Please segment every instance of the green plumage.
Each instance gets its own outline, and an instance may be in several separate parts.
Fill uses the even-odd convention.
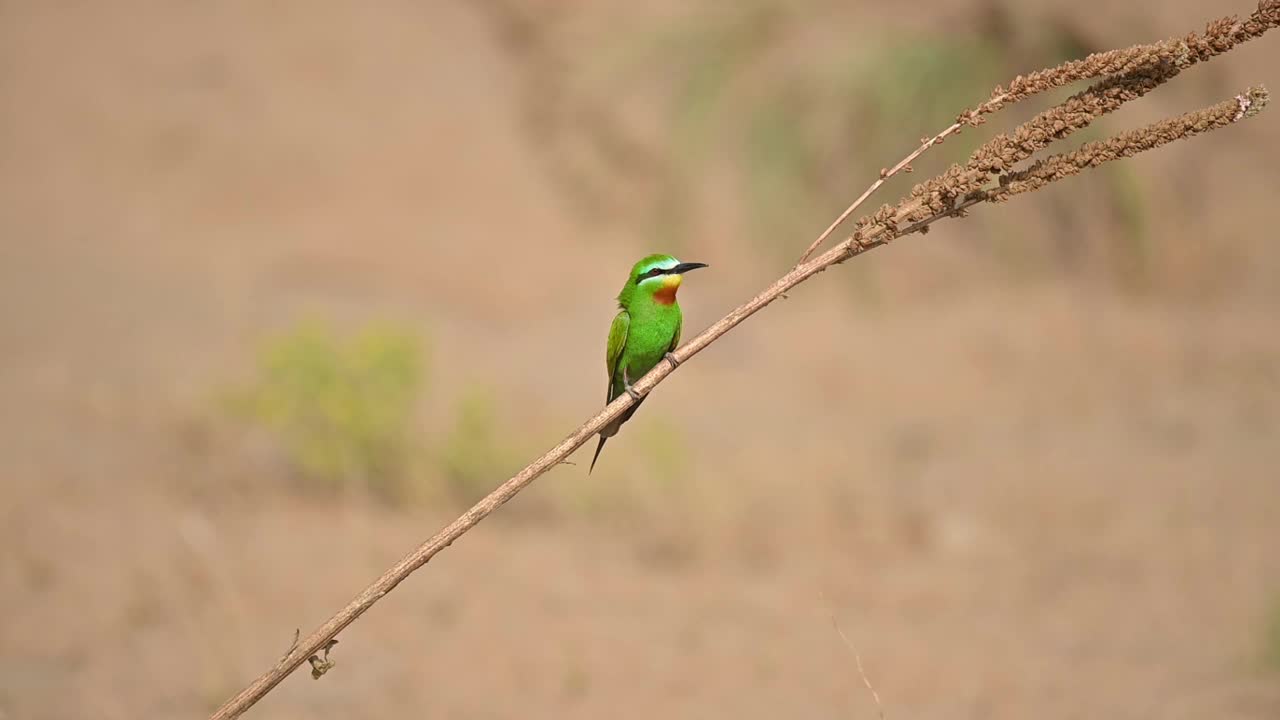
[[[607,403],[625,393],[629,386],[649,371],[679,344],[682,326],[682,313],[675,296],[684,272],[706,266],[700,263],[682,263],[668,255],[657,254],[645,257],[634,265],[626,283],[617,298],[620,310],[611,325],[606,352],[606,367],[608,374]],[[592,463],[592,470],[607,439],[616,434],[621,426],[631,418],[645,398],[640,398],[621,416],[603,429]]]

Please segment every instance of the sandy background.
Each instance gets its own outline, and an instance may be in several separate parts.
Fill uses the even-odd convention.
[[[1272,215],[1280,177],[1280,115],[1275,108],[1248,123],[1132,161],[1150,252],[1140,289],[1123,280],[1107,250],[1122,242],[1083,177],[1032,199],[938,228],[825,274],[724,339],[665,382],[587,477],[585,450],[435,560],[341,636],[334,671],[316,683],[299,671],[252,711],[254,717],[633,718],[878,717],[833,617],[853,642],[890,718],[1280,718],[1280,673],[1263,660],[1280,596],[1280,254]],[[774,277],[841,207],[821,206],[769,249],[745,237],[753,221],[726,184],[732,161],[696,176],[708,200],[678,243],[629,209],[586,213],[568,198],[529,119],[542,87],[510,18],[546,18],[568,78],[592,78],[600,47],[684,18],[681,4],[572,3],[0,2],[0,719],[202,717],[408,550],[452,516],[448,501],[393,502],[309,488],[270,439],[222,412],[218,393],[252,375],[258,346],[310,317],[345,331],[388,320],[421,335],[429,357],[414,433],[429,448],[448,436],[468,387],[488,393],[510,472],[601,404],[601,350],[618,288],[635,258],[664,249],[713,266],[689,278],[680,295],[691,335]],[[918,12],[812,1],[790,37],[822,63],[875,36],[974,31],[977,9],[947,2]],[[1162,3],[1159,18],[1122,3],[1019,4],[1027,28],[1062,21],[1100,48],[1187,32],[1210,18],[1200,2]],[[1259,81],[1280,88],[1280,35],[1271,35],[1188,75],[1115,119],[1115,129],[1212,102]],[[852,144],[859,163],[890,164],[919,136],[913,131]],[[654,92],[620,85],[617,111],[651,139]],[[587,176],[606,190],[622,179],[607,173]],[[413,481],[440,483],[429,461]]]

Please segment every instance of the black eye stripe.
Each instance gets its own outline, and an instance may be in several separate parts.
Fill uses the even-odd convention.
[[[667,272],[664,268],[653,268],[645,273],[644,277],[655,277],[659,275],[663,274]]]

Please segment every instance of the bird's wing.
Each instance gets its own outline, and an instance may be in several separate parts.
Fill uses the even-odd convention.
[[[614,381],[627,339],[630,323],[629,313],[623,308],[615,317],[611,325],[606,352],[606,364],[608,375],[607,401],[611,401],[615,398],[614,387]]]

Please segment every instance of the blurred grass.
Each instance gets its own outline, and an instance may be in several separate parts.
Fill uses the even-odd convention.
[[[1087,54],[1103,46],[1053,12],[1032,10],[1001,0],[985,3],[952,22],[858,34],[856,43],[823,31],[837,18],[854,24],[860,16],[835,2],[820,2],[800,7],[775,0],[750,0],[742,3],[693,6],[632,30],[618,46],[599,51],[600,62],[529,62],[530,85],[558,87],[557,102],[579,109],[561,114],[560,138],[612,135],[606,146],[644,147],[645,162],[598,157],[592,186],[621,196],[608,205],[633,208],[627,222],[649,243],[679,250],[708,233],[708,219],[727,206],[735,224],[767,255],[790,261],[801,241],[814,236],[885,167],[1014,76]],[[1076,183],[1050,197],[1027,199],[1015,214],[1019,221],[1016,253],[990,237],[984,212],[966,223],[980,239],[965,246],[1013,273],[1100,273],[1123,290],[1148,290],[1162,264],[1146,223],[1147,190],[1129,166],[1117,164],[1102,169],[1088,187]],[[896,177],[873,204],[891,201],[917,181],[964,157],[998,128],[1004,129],[1027,117],[1019,106],[985,129],[961,133],[929,153],[912,176]],[[1105,121],[1055,151],[1111,134]],[[541,29],[543,57],[557,52],[555,27]],[[627,122],[638,106],[653,114],[648,122]],[[1076,87],[1045,97],[1042,107],[1080,89]],[[552,165],[576,152],[547,154]],[[854,281],[874,287],[877,279],[868,275]],[[543,95],[529,94],[527,103],[548,102]],[[635,177],[648,171],[656,176],[637,184]],[[618,102],[618,88],[627,88],[627,103]]]
[[[443,476],[445,490],[450,500],[464,506],[474,503],[505,479],[509,470],[519,459],[508,444],[503,442],[496,418],[495,404],[491,393],[481,386],[472,386],[464,395],[456,407],[451,428],[438,452],[439,467]]]
[[[645,522],[659,516],[670,515],[672,506],[687,506],[687,491],[690,474],[690,451],[681,428],[664,416],[652,414],[629,422],[616,438],[606,445],[594,474],[573,478],[557,484],[555,502],[559,509],[580,517],[604,520],[616,527]],[[594,453],[595,441],[587,445]]]
[[[1272,604],[1269,616],[1266,620],[1263,639],[1263,660],[1268,667],[1276,671],[1280,671],[1280,598],[1276,598]]]
[[[331,495],[356,490],[393,505],[424,503],[466,508],[496,487],[532,451],[527,429],[504,427],[498,409],[499,398],[491,386],[474,382],[442,417],[445,426],[437,431],[421,428],[416,421],[419,401],[427,380],[424,340],[404,328],[374,323],[348,336],[319,323],[303,323],[266,340],[259,351],[252,380],[222,395],[234,420],[267,433],[297,475],[302,491]],[[679,429],[664,418],[652,415],[627,427],[626,447],[616,441],[603,458],[605,471],[589,478],[580,464],[582,475],[560,485],[551,494],[523,500],[520,506],[536,515],[568,515],[595,522],[623,522],[642,528],[645,519],[666,513],[667,502],[680,495],[689,466],[690,452]]]
[[[680,199],[680,215],[693,215],[697,195],[688,189],[703,185],[717,162],[728,160],[739,180],[737,205],[752,238],[763,248],[780,248],[778,237],[801,237],[821,229],[881,168],[952,121],[958,112],[987,96],[993,86],[1017,74],[1084,54],[1089,49],[1065,28],[1049,24],[1036,42],[1012,43],[1006,34],[1018,31],[1007,22],[992,22],[969,33],[919,33],[880,43],[851,44],[806,63],[787,59],[784,51],[789,22],[776,5],[758,2],[745,4],[728,20],[719,12],[691,21],[695,26],[669,30],[683,41],[656,41],[667,53],[668,74],[678,79],[669,95],[666,134],[678,158],[678,180],[667,185]],[[1128,168],[1104,168],[1105,202],[1120,234],[1134,240],[1119,255],[1117,271],[1127,278],[1146,271],[1142,216],[1142,189]],[[961,161],[985,139],[983,132],[968,132],[934,149],[926,162],[930,169]],[[654,226],[675,232],[692,227],[686,217],[660,217],[678,205],[659,201]],[[1105,135],[1093,127],[1075,140],[1099,139]],[[667,239],[676,246],[688,241],[686,236]],[[898,180],[899,192],[912,180]]]
[[[304,324],[266,342],[259,354],[254,381],[232,393],[230,407],[235,416],[272,434],[291,464],[310,485],[330,493],[359,487],[382,499],[395,500],[404,495],[415,448],[411,433],[415,405],[425,377],[422,341],[403,329],[387,326],[370,326],[348,339],[341,339],[323,324]]]

